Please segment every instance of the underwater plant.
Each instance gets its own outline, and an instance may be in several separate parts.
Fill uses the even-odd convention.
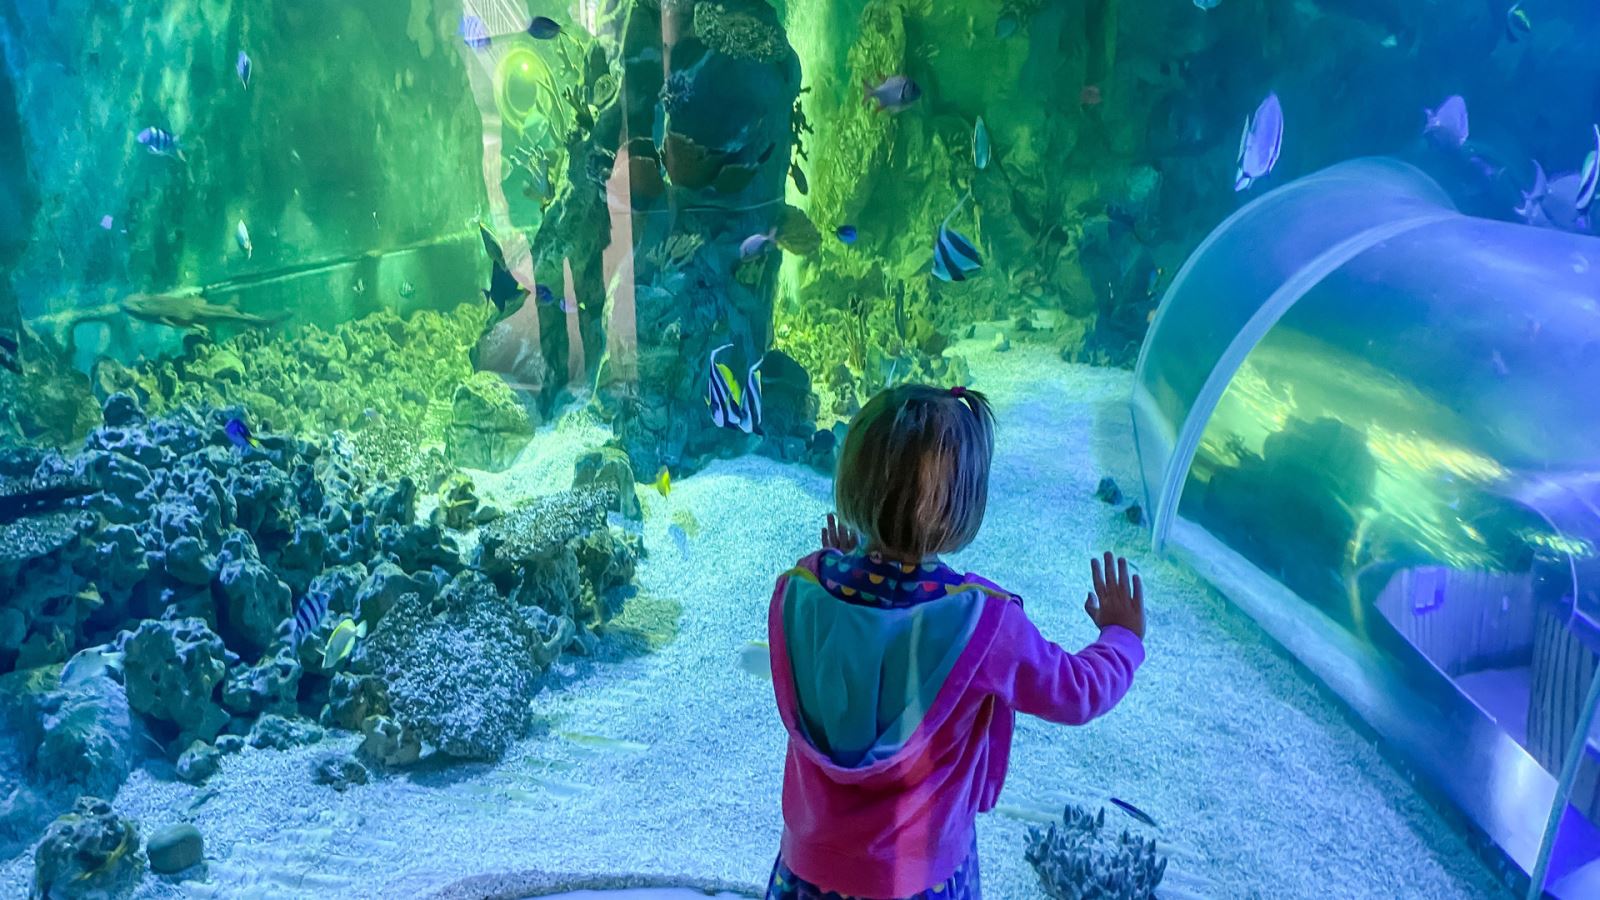
[[[1069,804],[1063,811],[1062,822],[1043,829],[1031,827],[1027,831],[1025,857],[1034,868],[1044,893],[1053,900],[1151,900],[1165,873],[1168,858],[1157,854],[1156,841],[1123,831],[1113,839],[1105,830],[1105,808],[1092,815],[1082,807]]]

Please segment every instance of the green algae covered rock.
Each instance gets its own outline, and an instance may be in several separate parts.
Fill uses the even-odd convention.
[[[480,372],[473,375],[456,388],[452,405],[452,416],[446,432],[446,456],[454,464],[471,468],[498,471],[508,468],[533,436],[533,425],[527,412],[510,389],[493,373]]]
[[[125,646],[125,680],[130,706],[142,715],[176,725],[181,732],[179,746],[187,745],[191,739],[210,740],[228,720],[228,715],[215,701],[216,690],[226,674],[226,650],[221,639],[199,617],[166,621],[144,620],[128,639]]]

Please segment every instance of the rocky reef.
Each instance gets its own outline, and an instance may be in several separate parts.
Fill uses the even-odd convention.
[[[1034,867],[1045,895],[1053,900],[1151,900],[1165,873],[1167,858],[1157,854],[1155,840],[1133,835],[1125,830],[1114,837],[1105,828],[1105,808],[1093,815],[1081,807],[1070,805],[1064,810],[1062,824],[1050,824],[1046,829],[1029,828],[1025,853],[1027,860]]]
[[[597,633],[631,594],[638,540],[607,525],[616,487],[591,487],[537,499],[502,515],[478,503],[464,474],[449,480],[433,517],[417,515],[422,488],[406,474],[390,481],[387,464],[368,463],[343,432],[317,439],[258,432],[259,447],[236,447],[222,425],[242,410],[180,407],[148,417],[134,396],[115,392],[104,403],[103,422],[73,455],[28,448],[0,448],[4,494],[65,482],[78,486],[55,510],[33,510],[0,528],[0,798],[0,845],[26,840],[79,793],[111,796],[147,750],[173,760],[180,779],[204,781],[224,756],[243,747],[282,748],[321,741],[326,727],[363,732],[371,761],[392,765],[413,762],[429,748],[452,757],[495,758],[527,730],[529,701],[560,654],[590,652]],[[330,636],[338,625],[366,629],[348,653],[330,650]],[[327,611],[292,626],[307,601]]]

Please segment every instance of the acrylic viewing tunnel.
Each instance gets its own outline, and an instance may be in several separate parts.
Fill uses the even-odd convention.
[[[1600,728],[1596,728],[1600,615],[1600,238],[1464,216],[1428,175],[1396,159],[1361,159],[1338,165],[1265,194],[1230,217],[1191,256],[1164,297],[1139,357],[1132,410],[1154,544],[1182,557],[1255,618],[1372,726],[1387,747],[1545,890],[1558,897],[1600,897]]]

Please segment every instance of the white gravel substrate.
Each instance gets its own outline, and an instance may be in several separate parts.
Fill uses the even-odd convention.
[[[536,703],[540,727],[501,764],[424,769],[339,793],[309,782],[312,760],[350,738],[292,752],[244,751],[202,789],[136,772],[115,801],[147,830],[188,817],[206,834],[210,863],[205,882],[146,881],[143,897],[415,897],[472,874],[518,870],[684,874],[763,886],[781,831],[778,800],[784,740],[767,681],[737,669],[744,642],[765,637],[764,615],[773,577],[813,548],[829,496],[828,479],[804,469],[749,457],[720,463],[678,483],[669,499],[645,489],[647,561],[640,570],[642,589],[599,658],[566,664]],[[1271,898],[1470,898],[1503,896],[1486,867],[1292,662],[1275,650],[1250,622],[1186,571],[1149,557],[1145,534],[1091,496],[1101,474],[1111,474],[1132,494],[1137,484],[1126,412],[1129,373],[1064,365],[1047,350],[1023,346],[1002,355],[967,346],[977,386],[995,398],[1000,426],[988,521],[977,543],[955,561],[1021,593],[1044,633],[1075,649],[1094,636],[1081,608],[1090,553],[1109,548],[1137,559],[1149,593],[1149,657],[1129,698],[1107,718],[1077,730],[1021,720],[1001,812],[979,822],[984,888],[995,899],[1040,895],[1021,850],[1028,819],[1054,815],[1066,799],[1097,803],[1112,794],[1135,803],[1161,823],[1160,838],[1174,852],[1164,897]],[[498,500],[565,486],[573,457],[605,432],[572,421],[544,432],[518,469],[479,481]],[[0,896],[25,896],[32,861],[27,855],[0,864]],[[666,532],[687,511],[700,526],[684,554]],[[562,733],[603,736],[622,743],[571,740]]]

